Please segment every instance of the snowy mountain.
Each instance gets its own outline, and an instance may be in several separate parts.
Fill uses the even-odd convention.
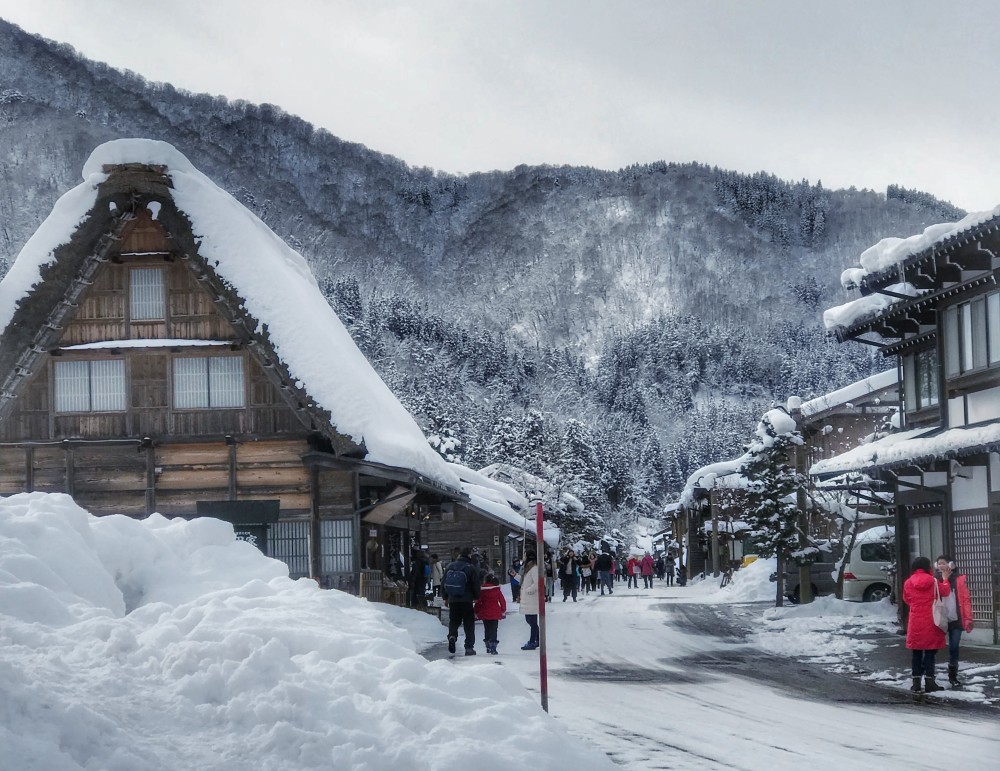
[[[307,259],[330,300],[376,368],[416,416],[443,454],[473,467],[512,461],[535,473],[566,476],[576,496],[597,510],[652,509],[699,464],[734,455],[771,398],[814,396],[885,368],[870,352],[826,340],[819,311],[840,299],[839,276],[864,248],[886,235],[911,233],[962,213],[926,194],[892,187],[886,194],[785,182],[763,173],[748,177],[699,164],[653,164],[614,171],[563,167],[528,167],[459,176],[417,168],[320,130],[280,109],[180,91],[82,58],[66,45],[51,43],[0,20],[0,168],[5,183],[0,201],[0,258],[10,263],[61,193],[77,184],[79,169],[94,147],[110,139],[135,136],[166,140],[251,209]]]

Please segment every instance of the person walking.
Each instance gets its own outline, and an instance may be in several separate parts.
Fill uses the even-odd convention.
[[[526,555],[522,576],[520,609],[530,630],[529,641],[523,646],[521,650],[533,650],[539,647],[539,630],[538,619],[540,598],[538,588],[539,575],[535,552],[528,551]]]
[[[935,659],[937,650],[946,646],[945,634],[934,622],[932,606],[937,596],[946,597],[951,593],[950,585],[946,580],[938,581],[931,573],[930,559],[926,557],[917,557],[911,562],[912,572],[903,584],[903,600],[910,607],[906,633],[906,647],[912,651],[911,659],[912,681],[911,691],[932,693],[943,689],[935,681]],[[921,690],[921,675],[924,679],[924,686]]]
[[[628,560],[627,565],[627,569],[628,579],[627,588],[638,587],[638,579],[641,573],[641,566],[640,562],[635,555],[631,555]]]
[[[415,547],[411,549],[410,564],[410,569],[408,577],[407,607],[421,609],[426,608],[426,586],[428,571],[428,564],[422,549]]]
[[[458,629],[462,625],[465,635],[465,655],[475,655],[475,617],[474,604],[481,591],[480,575],[471,558],[471,549],[463,546],[458,559],[449,564],[444,573],[443,585],[445,594],[445,603],[449,610],[448,647],[449,653],[455,654]]]
[[[665,563],[662,554],[658,554],[655,560],[654,567],[655,573],[658,579],[662,581],[664,579],[665,571]]]
[[[651,589],[653,585],[654,561],[649,551],[646,551],[640,562],[640,570],[644,584],[644,588]]]
[[[668,552],[664,561],[665,578],[668,586],[673,586],[674,582],[675,563],[674,556]]]
[[[487,653],[497,655],[498,635],[498,621],[506,616],[506,601],[496,577],[493,573],[488,573],[483,582],[480,593],[474,604],[475,617],[483,622],[484,628],[484,641]]]
[[[598,575],[600,583],[600,593],[603,597],[606,587],[609,595],[613,593],[614,569],[614,560],[611,554],[606,551],[602,551],[595,559],[595,565]]]
[[[430,578],[432,590],[432,596],[435,598],[442,596],[441,587],[444,571],[444,566],[437,554],[432,554],[430,564]]]
[[[510,581],[512,602],[516,603],[520,603],[521,570],[522,564],[519,558],[514,557],[511,566],[508,570],[508,574]]]
[[[544,557],[545,583],[545,601],[550,603],[554,595],[555,583],[555,577],[557,569],[555,555],[551,552],[546,550]]]
[[[572,596],[573,601],[577,603],[577,594],[578,590],[577,583],[580,564],[575,554],[571,549],[567,549],[559,564],[559,575],[561,584],[563,591],[563,602],[566,602],[569,597]]]
[[[946,635],[949,655],[948,668],[948,681],[954,691],[963,687],[958,678],[959,649],[962,632],[972,632],[973,626],[971,596],[966,576],[958,571],[955,561],[951,556],[942,554],[938,557],[936,565],[942,579],[949,584],[951,593],[943,598],[949,623]]]

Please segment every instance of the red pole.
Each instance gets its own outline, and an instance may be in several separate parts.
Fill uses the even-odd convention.
[[[543,529],[544,521],[543,504],[539,501],[536,505],[536,541],[537,555],[539,559],[537,564],[538,574],[539,617],[538,621],[540,630],[539,643],[539,653],[541,705],[544,711],[548,712],[547,662],[546,647],[545,600],[547,595],[545,586],[546,578],[547,560],[545,556],[545,545],[543,537]]]

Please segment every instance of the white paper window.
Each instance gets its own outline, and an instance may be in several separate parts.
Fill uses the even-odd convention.
[[[76,412],[107,412],[124,411],[126,405],[125,390],[126,392],[124,360],[113,360],[83,361],[59,361],[55,363],[55,411],[61,413]]]
[[[174,407],[180,409],[229,408],[239,408],[245,405],[245,393],[242,357],[236,356],[218,357],[175,358],[173,364],[173,399]]]
[[[165,318],[164,286],[164,270],[160,268],[135,268],[130,271],[130,317],[133,321],[150,320],[159,320]]]
[[[966,396],[968,407],[968,423],[973,424],[1000,420],[1000,386],[970,393]]]
[[[987,298],[988,314],[989,362],[992,364],[1000,363],[1000,292],[989,294]]]

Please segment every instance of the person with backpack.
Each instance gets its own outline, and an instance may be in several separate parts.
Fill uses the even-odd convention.
[[[475,617],[484,623],[484,640],[487,653],[497,654],[498,639],[497,634],[499,620],[506,616],[506,601],[496,577],[492,572],[485,577],[479,596],[474,604]]]
[[[475,616],[474,603],[479,597],[481,588],[479,572],[473,564],[470,547],[463,547],[458,559],[449,564],[444,573],[443,589],[445,597],[445,603],[449,610],[448,649],[451,654],[455,653],[459,625],[464,628],[465,640],[465,655],[476,655],[475,646]]]
[[[515,557],[508,571],[510,582],[512,602],[516,603],[520,603],[520,593],[521,563],[519,559]]]
[[[606,587],[609,595],[613,594],[614,568],[614,560],[611,554],[606,551],[602,551],[596,558],[595,565],[600,581],[600,592],[603,597]]]

